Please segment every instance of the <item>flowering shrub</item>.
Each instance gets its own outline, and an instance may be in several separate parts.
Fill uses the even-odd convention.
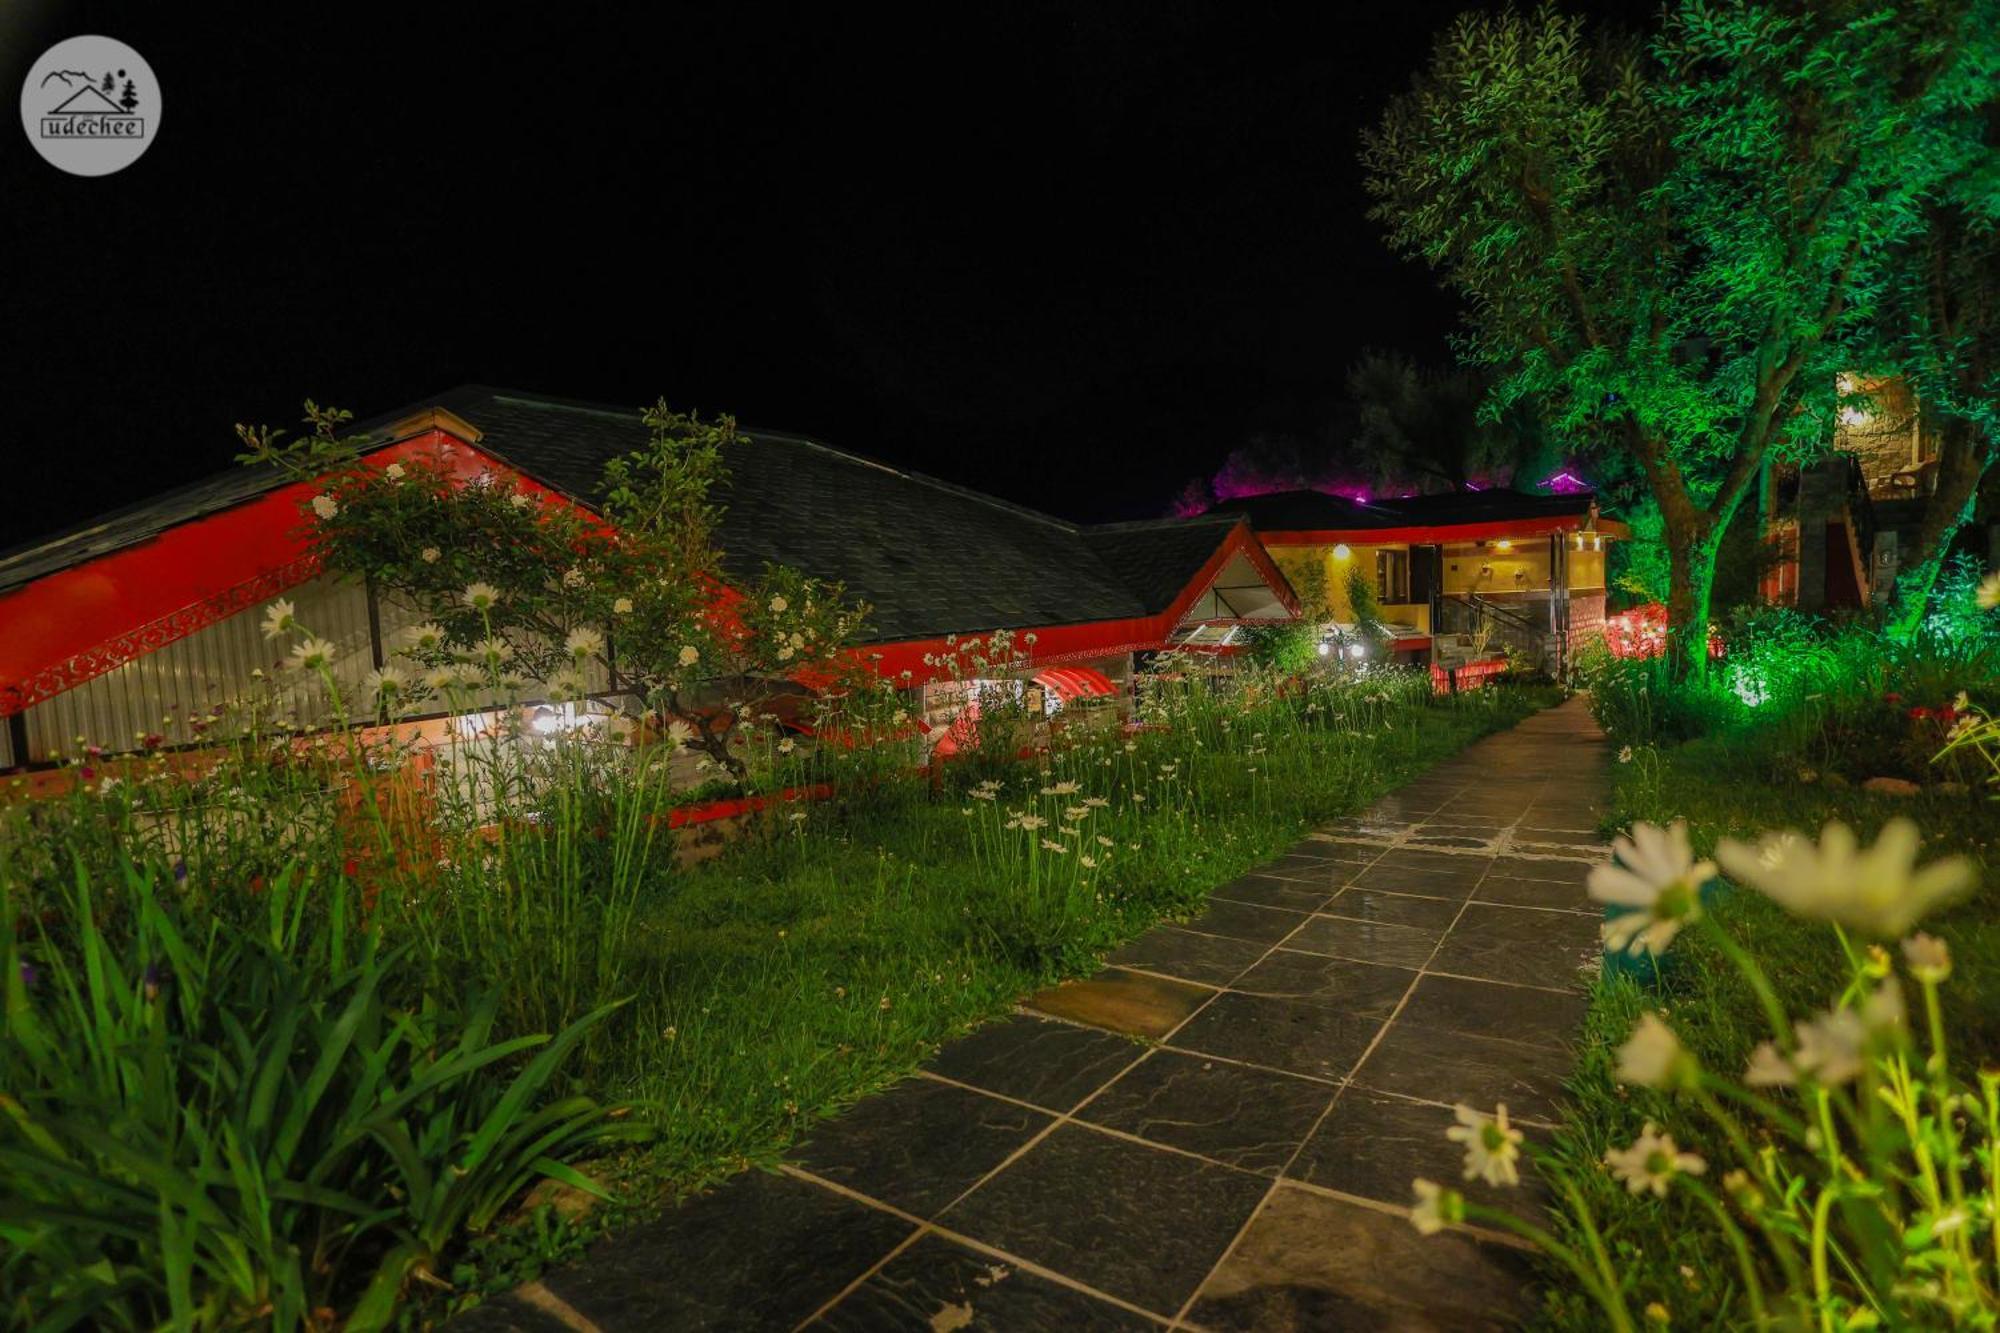
[[[1969,892],[1975,870],[1962,856],[1919,865],[1917,826],[1897,819],[1866,849],[1844,825],[1830,824],[1816,842],[1795,833],[1769,834],[1753,844],[1724,840],[1713,862],[1694,858],[1685,826],[1638,825],[1615,843],[1616,862],[1592,872],[1590,896],[1616,910],[1603,925],[1607,949],[1658,954],[1685,928],[1704,931],[1738,969],[1762,1007],[1769,1034],[1740,1072],[1705,1068],[1658,1012],[1645,1013],[1617,1052],[1617,1080],[1684,1105],[1711,1125],[1729,1160],[1712,1162],[1651,1122],[1630,1143],[1605,1150],[1600,1166],[1634,1194],[1686,1196],[1726,1241],[1743,1303],[1756,1327],[1991,1327],[2000,1316],[2000,1073],[1982,1072],[1970,1083],[1953,1070],[1939,995],[1953,964],[1943,942],[1912,930],[1923,917]],[[1787,1014],[1763,965],[1703,907],[1702,890],[1719,865],[1736,881],[1804,919],[1826,922],[1848,959],[1848,983],[1825,1010],[1798,1020]],[[1616,1330],[1637,1327],[1620,1274],[1582,1192],[1555,1158],[1530,1152],[1556,1187],[1578,1245],[1430,1181],[1418,1181],[1411,1221],[1426,1233],[1466,1219],[1521,1233],[1570,1269]],[[1506,1123],[1503,1106],[1493,1115],[1462,1107],[1452,1137],[1466,1146],[1465,1175],[1514,1185],[1523,1141]],[[1645,1319],[1665,1323],[1665,1308],[1650,1307]],[[1901,971],[1886,944],[1900,939]]]
[[[338,437],[350,414],[307,405],[312,433],[290,445],[269,429],[240,427],[247,462],[275,463],[322,488],[308,504],[312,550],[330,570],[356,576],[428,617],[396,646],[411,666],[389,665],[369,678],[376,695],[357,710],[398,717],[436,700],[458,708],[531,695],[565,701],[599,692],[611,681],[643,702],[675,742],[698,749],[712,766],[741,778],[747,723],[762,719],[798,678],[831,685],[864,671],[847,650],[866,613],[839,588],[778,566],[725,579],[713,533],[720,514],[709,497],[727,478],[722,452],[738,435],[733,418],[706,422],[660,403],[644,414],[649,445],[605,465],[596,516],[536,489],[520,489],[492,474],[462,482],[441,459],[414,459],[378,467],[356,458]],[[309,636],[292,649],[297,666],[322,666],[333,646]],[[281,601],[266,634],[288,630],[289,607]]]
[[[1622,659],[1648,659],[1664,656],[1668,646],[1668,608],[1660,602],[1649,602],[1605,617],[1602,633],[1605,644],[1613,656]],[[1723,641],[1715,627],[1711,625],[1708,640],[1708,654],[1712,660],[1724,655]]]

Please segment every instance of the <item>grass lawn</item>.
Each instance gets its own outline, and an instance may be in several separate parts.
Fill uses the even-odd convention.
[[[1731,1156],[1703,1116],[1681,1100],[1613,1080],[1614,1053],[1645,1008],[1655,1006],[1706,1068],[1741,1071],[1756,1043],[1771,1036],[1747,987],[1711,941],[1692,930],[1675,941],[1656,992],[1610,973],[1596,988],[1571,1089],[1573,1111],[1556,1145],[1608,1236],[1634,1312],[1658,1301],[1676,1328],[1744,1327],[1733,1257],[1710,1219],[1685,1190],[1661,1199],[1628,1193],[1600,1165],[1606,1147],[1629,1143],[1649,1118],[1716,1164]],[[1621,830],[1636,821],[1688,820],[1697,855],[1710,855],[1720,836],[1747,840],[1766,830],[1793,828],[1815,835],[1828,820],[1841,819],[1871,844],[1883,823],[1900,814],[1914,818],[1924,832],[1924,861],[1956,850],[1981,863],[1980,888],[1968,899],[1922,927],[1950,943],[1955,967],[1942,993],[1956,1054],[1969,1068],[2000,1059],[2000,806],[1978,794],[1884,798],[1847,785],[1777,780],[1750,741],[1717,736],[1659,749],[1643,748],[1616,769],[1614,808],[1606,827]],[[1710,900],[1710,907],[1766,968],[1789,1013],[1799,1016],[1828,1006],[1848,976],[1838,943],[1824,924],[1792,918],[1759,894],[1725,888]],[[1604,1317],[1566,1275],[1552,1268],[1541,1326],[1568,1329],[1601,1329]]]

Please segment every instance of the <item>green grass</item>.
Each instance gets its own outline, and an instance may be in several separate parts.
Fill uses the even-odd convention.
[[[1571,1088],[1571,1113],[1555,1145],[1608,1237],[1635,1312],[1656,1301],[1668,1310],[1675,1328],[1733,1328],[1746,1326],[1728,1250],[1712,1222],[1683,1191],[1661,1200],[1630,1195],[1599,1165],[1605,1148],[1627,1144],[1649,1118],[1718,1164],[1730,1156],[1701,1116],[1681,1101],[1614,1081],[1614,1053],[1645,1008],[1656,1006],[1688,1047],[1709,1069],[1742,1070],[1754,1045],[1770,1035],[1740,975],[1701,932],[1686,932],[1675,942],[1656,990],[1610,975],[1595,988]],[[1718,839],[1789,827],[1815,834],[1828,820],[1841,819],[1871,843],[1884,822],[1900,814],[1914,818],[1925,832],[1925,860],[1957,850],[1982,863],[1981,887],[1970,899],[1924,924],[1951,945],[1955,968],[1943,995],[1956,1052],[1971,1066],[2000,1060],[2000,805],[1975,795],[1874,796],[1853,787],[1785,779],[1757,739],[1718,735],[1659,750],[1643,747],[1616,771],[1611,828],[1687,819],[1698,855],[1711,853]],[[1793,918],[1754,892],[1726,889],[1710,898],[1711,910],[1765,967],[1789,1012],[1799,1016],[1829,1004],[1849,975],[1837,941],[1825,925]],[[1567,1276],[1551,1267],[1539,1327],[1600,1329],[1604,1318]]]

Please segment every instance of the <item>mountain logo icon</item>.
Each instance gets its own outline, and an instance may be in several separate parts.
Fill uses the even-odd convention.
[[[126,109],[99,90],[95,84],[88,84],[45,113],[51,116],[89,114],[123,116],[127,114]]]
[[[159,86],[148,63],[125,43],[103,36],[80,36],[57,43],[32,67],[22,89],[23,128],[44,159],[72,174],[95,176],[116,172],[142,156],[156,133],[160,112]]]

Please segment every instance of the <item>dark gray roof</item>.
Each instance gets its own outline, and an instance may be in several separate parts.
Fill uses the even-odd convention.
[[[725,509],[718,536],[726,572],[740,578],[770,563],[789,565],[817,578],[838,581],[871,606],[869,638],[894,641],[987,630],[1141,617],[1164,612],[1236,525],[1235,517],[1085,527],[790,434],[750,430],[725,456],[731,480],[718,499]],[[641,412],[469,385],[357,425],[363,435],[431,407],[444,407],[482,431],[479,448],[582,504],[594,503],[604,462],[646,444]],[[0,592],[281,486],[285,478],[269,470],[236,469],[0,557]]]
[[[1208,515],[1193,519],[1100,525],[1083,529],[1084,538],[1107,569],[1157,610],[1164,609],[1185,589],[1241,519],[1234,515]]]

